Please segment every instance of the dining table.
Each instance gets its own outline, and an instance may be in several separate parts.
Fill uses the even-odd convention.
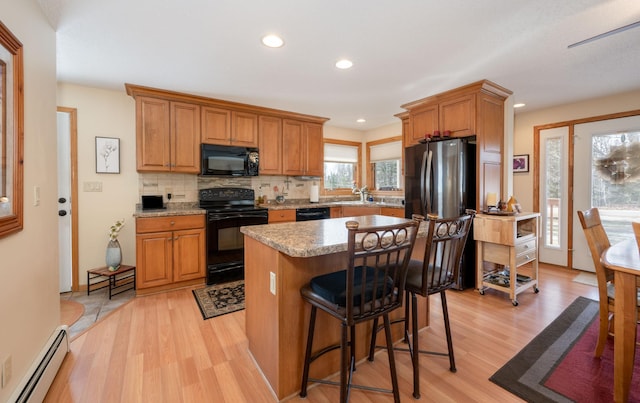
[[[614,272],[615,291],[614,360],[614,402],[627,402],[628,400],[634,365],[636,346],[637,320],[637,286],[640,275],[640,249],[634,237],[614,244],[605,250],[601,256],[601,264]]]

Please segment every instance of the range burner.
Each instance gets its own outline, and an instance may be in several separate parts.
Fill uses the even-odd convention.
[[[206,280],[208,285],[232,281],[244,278],[244,238],[240,230],[241,226],[266,224],[268,220],[268,209],[254,206],[255,194],[252,189],[236,188],[210,188],[199,190],[199,203],[200,207],[207,210],[207,271]]]

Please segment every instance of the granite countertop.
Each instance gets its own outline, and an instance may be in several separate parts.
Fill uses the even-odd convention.
[[[267,208],[270,210],[282,210],[302,208],[311,208],[334,207],[351,206],[374,207],[404,208],[404,206],[398,203],[382,202],[373,202],[351,201],[343,201],[321,202],[316,203],[304,202],[290,202],[286,201],[282,204],[277,204],[274,202],[262,204],[259,204],[259,207]]]
[[[347,250],[347,230],[345,225],[346,221],[353,220],[358,221],[363,226],[370,226],[389,225],[406,221],[406,219],[379,215],[371,215],[369,216],[338,218],[310,221],[279,223],[249,226],[243,226],[240,230],[243,234],[292,257],[310,257],[330,254]],[[422,222],[418,236],[426,236],[426,225]]]
[[[152,217],[177,216],[178,215],[206,215],[206,210],[198,207],[198,203],[168,203],[165,209],[142,210],[141,204],[136,205],[136,209],[133,216],[137,218]]]
[[[259,204],[258,207],[262,207],[271,210],[284,210],[301,208],[355,206],[372,207],[381,207],[404,208],[404,206],[397,203],[381,202],[342,201],[311,203],[307,201],[287,201],[282,204],[271,203]],[[167,203],[165,209],[142,210],[141,204],[137,204],[133,216],[137,218],[150,217],[157,217],[183,215],[202,215],[206,214],[206,210],[199,207],[197,203],[179,203],[174,202]]]

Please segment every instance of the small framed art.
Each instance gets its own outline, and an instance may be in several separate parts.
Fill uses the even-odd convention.
[[[113,173],[117,174],[120,173],[120,138],[99,137],[95,137],[96,155],[96,173]]]
[[[523,172],[529,172],[529,154],[525,154],[521,155],[514,155],[513,158],[513,171],[514,173]]]

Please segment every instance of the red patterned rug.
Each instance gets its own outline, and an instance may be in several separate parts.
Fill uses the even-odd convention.
[[[521,351],[490,378],[493,382],[529,402],[613,402],[613,339],[609,338],[602,357],[598,359],[593,356],[598,334],[598,302],[579,297],[555,320],[537,336]],[[640,402],[640,347],[636,351],[636,357],[629,402]]]

